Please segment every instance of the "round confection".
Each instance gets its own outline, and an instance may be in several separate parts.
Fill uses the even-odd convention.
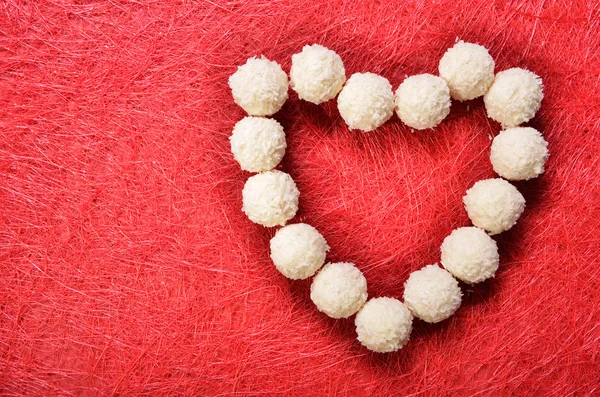
[[[525,199],[517,189],[510,183],[500,178],[477,181],[466,193],[463,199],[464,204],[469,217],[474,225],[489,232],[492,235],[500,233],[509,229],[515,224],[524,210],[525,206]]]
[[[288,79],[286,74],[278,63],[269,60],[263,56],[260,58],[252,57],[243,65],[238,67],[238,69],[229,79],[229,85],[231,89],[235,103],[244,109],[249,115],[258,116],[270,116],[277,112],[283,105],[288,97]]]
[[[429,74],[422,74],[406,78],[396,91],[395,98],[396,111],[400,119],[407,125],[415,129],[419,130],[431,128],[437,125],[449,114],[451,102],[449,89],[447,84],[442,78]]]
[[[441,59],[438,68],[440,76],[447,82],[452,98],[460,101],[471,100],[484,95],[488,90],[494,80],[494,71],[495,63],[493,59],[486,48],[477,44],[460,41],[451,48],[447,50]]]
[[[497,74],[492,85],[484,96],[484,101],[488,116],[492,119],[500,123],[505,127],[512,127],[517,126],[532,119],[540,107],[543,96],[543,87],[541,78],[535,74],[527,70],[519,68],[511,68]]]
[[[289,220],[295,216],[298,208],[298,199],[300,193],[290,175],[281,171],[273,170],[254,175],[248,178],[242,192],[243,205],[242,209],[249,219],[255,223],[268,227],[279,225],[283,226]]]
[[[410,311],[403,303],[396,299],[385,297],[371,299],[367,302],[358,313],[355,320],[356,330],[360,343],[370,350],[377,352],[384,353],[396,351],[400,349],[408,342],[412,328],[413,317]]]
[[[329,249],[325,239],[315,228],[307,224],[300,223],[288,225],[278,230],[270,242],[271,257],[277,269],[286,277],[292,279],[305,279],[311,276],[324,264],[326,253]]]
[[[367,285],[366,280],[362,273],[352,263],[342,262],[340,263],[330,263],[324,266],[318,274],[314,277],[311,287],[311,299],[320,311],[335,319],[346,318],[354,314],[360,309],[367,299]]]
[[[299,98],[315,104],[319,104],[335,97],[340,91],[346,79],[344,66],[342,60],[339,55],[323,46],[314,43],[314,45],[305,45],[300,53],[292,55],[292,64],[290,72],[290,82],[291,86],[298,94]]]
[[[545,163],[549,155],[546,142],[539,131],[533,128],[527,127],[513,127],[505,130],[495,137],[492,143],[490,159],[495,172],[502,177],[509,180],[526,180],[534,178],[540,175],[544,170]]]
[[[355,73],[349,78],[338,97],[338,108],[342,117],[351,130],[358,129],[366,132],[374,130],[386,122],[393,115],[394,101],[394,96],[392,91],[392,87],[388,80],[378,75],[371,73]]]
[[[283,128],[276,120],[260,117],[248,116],[238,122],[234,127],[233,132],[230,138],[231,149],[235,159],[240,165],[243,170],[254,172],[260,172],[270,170],[277,166],[285,154],[286,144],[285,136]]]
[[[436,323],[445,320],[455,313],[461,304],[462,294],[457,281],[448,271],[441,268],[436,265],[430,265],[412,273],[404,285],[405,290],[403,296],[405,304],[410,310],[414,316],[419,318],[429,323]]]
[[[499,264],[499,258],[498,249],[495,241],[486,233],[482,230],[476,227],[463,227],[455,230],[445,238],[441,246],[441,262],[444,267],[457,278],[467,283],[471,284],[478,283],[494,276]]]

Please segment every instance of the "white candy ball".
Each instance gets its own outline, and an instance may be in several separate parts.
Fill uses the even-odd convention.
[[[270,116],[277,112],[283,105],[288,97],[288,79],[286,74],[278,63],[269,60],[263,56],[260,58],[253,57],[248,59],[244,65],[238,67],[238,69],[229,79],[229,85],[232,91],[234,101],[246,111],[249,115],[260,116]]]
[[[463,227],[455,230],[448,236],[444,240],[441,246],[441,261],[443,266],[458,279],[470,284],[478,283],[494,276],[499,264],[499,258],[498,249],[495,241],[486,233],[482,230],[476,227]]]
[[[515,224],[524,210],[525,206],[525,199],[517,189],[510,183],[500,178],[489,179],[476,182],[466,193],[463,199],[464,204],[469,217],[474,225],[489,232],[492,235],[500,233],[509,229]]]
[[[242,191],[243,205],[242,209],[249,219],[255,223],[268,227],[279,225],[283,226],[289,220],[295,216],[298,208],[298,199],[300,193],[290,175],[281,171],[273,170],[251,176],[247,181]]]
[[[290,72],[290,82],[291,86],[298,94],[299,98],[315,104],[319,104],[335,97],[340,91],[346,79],[344,66],[342,60],[338,54],[318,44],[304,46],[300,53],[292,55],[292,64]]]
[[[528,121],[533,118],[540,107],[543,96],[543,87],[541,78],[535,74],[527,70],[519,68],[513,68],[500,72],[496,75],[493,83],[484,97],[484,101],[488,116],[506,127],[513,127]]]
[[[342,117],[351,130],[358,129],[366,132],[374,130],[386,122],[393,115],[394,101],[394,96],[392,91],[392,87],[388,80],[381,76],[371,73],[355,73],[348,80],[338,97],[338,108]]]
[[[438,124],[449,114],[450,110],[451,100],[448,86],[442,78],[429,74],[422,74],[409,77],[402,82],[397,90],[395,99],[396,111],[400,119],[407,125],[415,129],[420,130],[434,127]]]
[[[305,279],[311,276],[324,264],[326,253],[329,249],[325,239],[315,228],[307,224],[300,223],[288,225],[280,229],[270,241],[271,258],[279,271],[285,276],[291,279]]]
[[[243,170],[254,172],[260,172],[270,170],[277,166],[285,154],[286,144],[285,136],[283,128],[276,120],[266,118],[249,116],[239,121],[234,127],[232,135],[230,138],[231,149],[235,159],[240,165]]]
[[[438,68],[440,76],[446,81],[449,87],[452,98],[462,101],[469,100],[482,96],[487,92],[494,80],[494,71],[495,63],[493,59],[486,48],[481,45],[460,41],[451,48],[447,50],[441,59]]]
[[[413,317],[409,309],[402,302],[393,298],[383,297],[369,300],[358,313],[355,320],[356,330],[360,343],[372,351],[384,353],[396,351],[400,349],[408,342],[412,328]]]
[[[528,127],[514,127],[505,130],[495,137],[492,143],[490,159],[493,166],[494,171],[504,178],[510,180],[527,180],[539,176],[544,170],[545,163],[549,155],[546,142],[538,130]]]
[[[405,305],[409,308],[413,315],[429,323],[436,323],[445,320],[455,313],[461,304],[462,293],[459,287],[457,280],[447,271],[435,265],[430,265],[412,273],[404,285],[405,290],[403,294]]]
[[[354,314],[360,309],[367,299],[367,283],[365,278],[361,272],[351,263],[330,263],[324,266],[320,272],[314,277],[311,287],[311,299],[320,311],[335,319],[346,318]]]

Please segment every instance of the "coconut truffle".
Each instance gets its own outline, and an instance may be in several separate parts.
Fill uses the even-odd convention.
[[[373,351],[383,353],[391,352],[399,350],[408,342],[412,328],[413,317],[410,311],[403,303],[396,299],[385,297],[370,299],[358,313],[355,320],[356,330],[358,335],[358,339],[362,345]]]
[[[488,90],[494,80],[494,70],[495,64],[493,59],[486,48],[477,44],[460,41],[451,48],[447,50],[441,59],[438,68],[440,77],[446,81],[450,90],[450,95],[455,99],[460,101],[471,100],[484,95]]]
[[[546,142],[539,131],[533,128],[527,127],[513,127],[505,130],[495,137],[492,143],[490,159],[495,172],[502,177],[509,180],[526,180],[534,178],[540,175],[544,170],[545,163],[549,155]]]
[[[455,230],[448,236],[444,240],[441,246],[441,262],[444,267],[457,278],[467,283],[471,284],[478,283],[494,276],[499,264],[499,258],[498,249],[495,241],[487,234],[482,230],[476,227],[463,227]]]
[[[493,83],[484,97],[484,101],[488,116],[492,119],[500,123],[505,127],[512,127],[517,126],[532,119],[540,107],[543,96],[543,87],[541,78],[535,74],[527,70],[519,68],[513,68],[500,72],[496,75]]]
[[[248,59],[244,65],[238,67],[238,69],[229,79],[229,85],[231,89],[235,103],[244,109],[249,115],[258,116],[270,116],[277,112],[283,105],[288,97],[288,79],[286,74],[278,63],[269,60],[263,56],[259,58],[253,57]]]
[[[429,323],[436,323],[445,320],[455,313],[461,304],[462,293],[459,287],[457,280],[447,271],[435,265],[430,265],[412,273],[404,285],[404,302],[413,315]]]
[[[338,97],[338,108],[342,117],[351,130],[358,129],[366,132],[374,130],[386,122],[393,115],[394,101],[394,96],[392,91],[392,87],[388,80],[381,76],[371,73],[355,73],[349,78]]]
[[[271,170],[278,165],[285,153],[286,143],[283,127],[275,120],[266,118],[249,116],[239,121],[234,127],[233,132],[230,138],[231,149],[235,159],[240,165],[243,170],[254,172],[259,172]]]
[[[324,266],[320,272],[314,277],[311,287],[311,299],[320,311],[335,319],[346,318],[354,314],[360,309],[367,299],[367,285],[366,280],[362,273],[351,263],[330,263]]]
[[[525,206],[525,199],[517,189],[510,183],[500,178],[489,179],[476,182],[466,193],[463,199],[464,204],[469,217],[474,225],[489,232],[492,235],[500,233],[509,229],[515,224],[524,210]]]
[[[286,277],[292,279],[305,279],[311,276],[324,264],[326,253],[329,249],[325,239],[315,228],[307,224],[301,223],[288,225],[280,229],[270,241],[271,258],[274,263],[276,268]]]
[[[280,171],[272,170],[249,177],[242,191],[243,206],[242,209],[249,219],[255,223],[268,227],[279,225],[283,226],[289,220],[295,216],[298,208],[298,199],[300,193],[290,175]]]
[[[420,130],[434,127],[438,124],[449,114],[451,102],[449,89],[447,84],[442,78],[429,74],[422,74],[409,77],[402,82],[397,90],[395,96],[396,111],[400,119],[407,125],[415,129]]]
[[[292,64],[290,72],[290,82],[291,86],[298,94],[299,98],[315,104],[319,104],[335,97],[340,91],[346,79],[344,66],[342,60],[338,54],[318,44],[304,46],[300,53],[292,55]]]

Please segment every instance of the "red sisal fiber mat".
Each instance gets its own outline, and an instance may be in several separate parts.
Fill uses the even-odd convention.
[[[384,395],[592,395],[600,393],[600,92],[600,3],[590,0],[430,2],[230,1],[9,1],[0,3],[0,392],[1,396],[94,395],[241,395]],[[319,43],[336,51],[344,61],[347,74],[370,71],[388,77],[395,90],[407,75],[436,72],[439,59],[457,38],[486,45],[496,62],[496,72],[515,66],[530,69],[543,78],[546,98],[531,125],[544,133],[551,155],[543,176],[517,185],[527,200],[526,211],[515,228],[496,237],[502,261],[495,279],[464,289],[463,307],[450,319],[434,326],[416,320],[410,343],[396,354],[371,353],[357,343],[353,320],[332,320],[316,310],[309,297],[310,281],[288,281],[271,265],[268,243],[275,231],[251,223],[241,211],[241,190],[250,173],[242,172],[230,153],[228,137],[245,112],[234,104],[226,80],[248,57],[263,54],[289,70],[291,57],[306,44]],[[367,277],[370,296],[402,297],[403,285],[410,272],[439,261],[441,241],[455,228],[470,224],[460,198],[475,181],[494,176],[489,160],[490,143],[501,127],[486,117],[482,99],[452,105],[451,115],[433,130],[414,133],[395,117],[371,134],[347,130],[333,100],[319,107],[300,100],[290,89],[290,99],[274,117],[284,126],[289,147],[280,168],[291,174],[301,192],[299,213],[293,221],[313,224],[331,245],[328,261],[353,261]]]

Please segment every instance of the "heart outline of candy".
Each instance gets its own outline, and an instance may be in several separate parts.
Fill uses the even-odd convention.
[[[445,53],[439,64],[440,77],[428,74],[407,77],[394,94],[388,80],[372,73],[355,73],[347,81],[342,60],[336,53],[320,45],[305,46],[301,53],[292,55],[291,86],[301,99],[318,104],[337,98],[340,114],[350,129],[372,131],[390,119],[394,111],[405,124],[417,130],[433,128],[449,115],[451,99],[463,101],[483,96],[488,116],[501,123],[505,129],[493,139],[490,158],[495,172],[501,177],[477,181],[467,192],[462,201],[474,226],[458,228],[446,237],[441,247],[441,266],[429,265],[412,273],[404,285],[404,303],[394,298],[385,297],[368,299],[366,279],[354,264],[346,262],[324,264],[329,247],[321,234],[309,224],[285,224],[296,215],[300,193],[290,175],[274,169],[284,156],[286,147],[284,129],[274,119],[264,118],[277,112],[288,98],[288,77],[278,64],[265,58],[251,58],[230,77],[229,82],[235,102],[251,115],[237,123],[230,138],[234,158],[244,170],[258,173],[247,180],[243,190],[243,210],[251,221],[267,227],[282,226],[271,240],[271,257],[277,269],[289,279],[304,279],[315,275],[311,287],[311,299],[320,311],[333,318],[347,318],[356,314],[355,323],[359,342],[369,349],[378,352],[392,352],[400,349],[409,341],[414,316],[432,324],[447,319],[461,306],[462,294],[457,279],[470,284],[478,283],[494,276],[499,264],[496,242],[489,236],[511,229],[524,210],[525,200],[516,188],[506,180],[527,180],[541,175],[548,156],[547,143],[536,129],[518,126],[532,119],[539,109],[543,95],[541,79],[529,70],[514,68],[494,74],[494,61],[483,46],[459,41]]]

